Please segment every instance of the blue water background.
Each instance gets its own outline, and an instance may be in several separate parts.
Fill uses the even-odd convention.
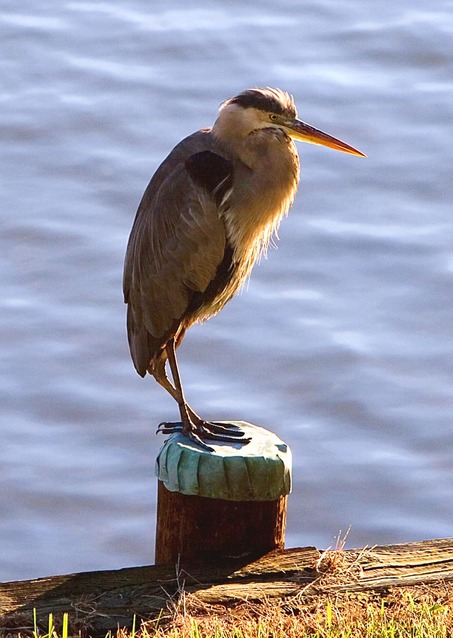
[[[278,86],[295,94],[301,118],[367,152],[366,160],[299,143],[303,179],[295,205],[280,229],[278,245],[255,270],[248,286],[217,318],[189,332],[180,351],[180,363],[189,401],[206,417],[242,419],[271,428],[293,448],[294,488],[289,507],[287,545],[329,546],[351,526],[347,546],[400,542],[453,535],[453,4],[450,0],[385,2],[366,0],[253,2],[129,1],[4,1],[0,17],[0,437],[0,580],[152,563],[156,501],[154,461],[162,440],[153,434],[159,421],[177,418],[176,407],[152,379],[141,380],[133,370],[126,343],[121,283],[125,246],[138,202],[153,171],[180,138],[213,122],[220,101],[252,86]]]

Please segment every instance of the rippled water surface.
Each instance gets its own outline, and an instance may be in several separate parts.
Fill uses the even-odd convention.
[[[452,174],[453,80],[453,2],[374,2],[367,0],[252,2],[103,2],[6,0],[0,16],[1,295],[0,332],[1,473],[0,490],[0,580],[149,563],[153,561],[155,502],[154,460],[162,441],[153,434],[158,422],[177,417],[176,407],[152,379],[142,380],[134,372],[126,345],[121,280],[125,245],[139,199],[152,173],[177,141],[197,129],[212,124],[219,102],[252,85],[278,86],[295,94],[301,118],[367,152],[367,160],[301,144],[302,184],[291,214],[282,224],[278,245],[256,269],[246,290],[209,324],[191,329],[179,353],[188,399],[204,416],[243,419],[274,429],[293,448],[294,490],[290,503],[287,544],[325,547],[350,526],[349,546],[453,536],[453,183]]]

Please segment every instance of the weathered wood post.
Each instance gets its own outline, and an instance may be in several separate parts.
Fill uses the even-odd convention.
[[[263,428],[244,422],[236,422],[252,440],[246,445],[238,443],[209,443],[214,449],[213,453],[202,449],[181,433],[173,433],[164,444],[157,458],[158,498],[155,563],[162,564],[178,561],[182,564],[226,560],[236,558],[255,558],[275,548],[283,548],[286,522],[287,497],[291,488],[291,453],[289,447],[273,433]]]

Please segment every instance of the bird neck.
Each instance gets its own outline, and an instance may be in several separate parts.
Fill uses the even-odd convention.
[[[242,145],[235,147],[236,157],[234,163],[234,187],[223,214],[228,238],[234,249],[234,261],[243,264],[245,271],[249,272],[261,253],[266,250],[283,217],[292,205],[297,190],[299,179],[299,160],[294,142],[281,131],[274,129],[261,129],[249,135]]]

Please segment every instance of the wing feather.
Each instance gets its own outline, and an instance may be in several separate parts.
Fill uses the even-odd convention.
[[[143,377],[157,352],[164,347],[167,340],[177,331],[193,304],[193,297],[205,293],[216,278],[217,272],[225,257],[226,245],[225,227],[219,212],[220,190],[229,187],[232,177],[232,163],[210,150],[184,155],[184,151],[178,161],[171,161],[171,156],[165,160],[173,164],[162,176],[162,166],[151,181],[139,207],[129,240],[126,256],[124,276],[124,290],[125,300],[128,305],[128,334],[132,357],[137,370]],[[203,180],[203,173],[208,177]]]

